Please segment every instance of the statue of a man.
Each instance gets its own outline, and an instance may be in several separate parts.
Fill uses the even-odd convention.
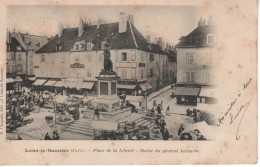
[[[110,60],[111,55],[109,49],[105,49],[104,52],[104,70],[108,72],[112,72],[113,70],[113,65],[111,59]]]

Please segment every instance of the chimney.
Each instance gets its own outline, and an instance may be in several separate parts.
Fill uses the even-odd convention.
[[[101,24],[106,24],[107,22],[100,18],[99,18],[97,22],[97,28],[99,28]]]
[[[159,37],[157,43],[163,50],[163,42],[162,37]]]
[[[79,19],[78,32],[78,36],[81,36],[84,30],[83,20],[81,18]]]
[[[134,19],[133,15],[128,14],[127,20],[133,25],[134,25]]]
[[[198,26],[204,26],[205,24],[205,18],[204,20],[201,16],[200,19],[198,23]]]
[[[11,43],[11,35],[10,31],[7,31],[6,34],[7,43]]]
[[[146,39],[147,43],[150,43],[150,34],[148,34],[147,36],[146,34]]]
[[[122,12],[120,12],[119,19],[119,33],[122,33],[127,31],[127,19],[128,15],[127,17],[126,13]]]
[[[63,27],[62,23],[59,23],[58,28],[58,37],[60,38],[62,36],[63,32]]]
[[[169,43],[167,41],[165,50],[168,54],[170,50],[170,48]]]
[[[212,15],[210,15],[207,23],[209,25],[215,25],[214,21],[212,17]]]

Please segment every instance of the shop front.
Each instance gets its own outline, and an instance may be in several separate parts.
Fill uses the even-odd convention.
[[[177,104],[195,105],[197,105],[197,98],[199,94],[200,90],[200,88],[196,88],[184,87],[177,87],[175,93],[175,95],[177,99]]]

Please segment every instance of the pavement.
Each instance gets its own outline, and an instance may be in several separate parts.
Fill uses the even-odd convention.
[[[177,133],[180,126],[182,123],[186,128],[190,124],[195,123],[191,117],[186,116],[186,109],[189,108],[193,110],[194,106],[182,105],[176,104],[176,98],[171,98],[170,96],[174,90],[170,89],[170,85],[148,96],[148,108],[151,109],[155,100],[157,104],[163,102],[162,109],[162,113],[165,117],[166,127],[169,131],[170,135],[172,135],[174,140],[178,140],[178,136]],[[60,127],[52,123],[48,124],[45,119],[45,115],[46,116],[52,115],[54,118],[54,114],[52,109],[46,109],[42,108],[37,112],[33,112],[28,116],[24,119],[28,119],[31,118],[35,120],[32,123],[18,128],[11,133],[7,133],[7,138],[12,140],[16,139],[19,134],[23,140],[43,140],[46,133],[48,132],[51,138],[53,130],[57,130],[59,132]],[[80,140],[90,140],[93,138],[90,136],[82,135],[68,132],[59,133],[61,138],[62,139],[69,140],[73,139]],[[166,109],[169,105],[170,111],[170,116],[166,116]],[[70,137],[73,135],[73,138]]]
[[[194,123],[193,118],[188,116],[186,116],[186,112],[187,108],[193,109],[195,107],[191,105],[183,105],[177,104],[176,99],[177,98],[172,98],[170,97],[172,93],[175,90],[165,88],[166,91],[164,91],[157,96],[153,98],[150,98],[153,100],[148,101],[148,107],[150,110],[153,106],[154,101],[156,101],[156,104],[161,104],[162,100],[163,102],[162,113],[165,117],[164,119],[166,123],[166,127],[171,135],[173,136],[173,140],[178,140],[179,138],[177,132],[178,134],[178,130],[181,124],[183,124],[184,128],[188,126],[190,124]],[[169,105],[170,111],[170,116],[167,116],[166,113],[166,109]]]

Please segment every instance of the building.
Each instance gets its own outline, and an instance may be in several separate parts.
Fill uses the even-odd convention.
[[[217,32],[211,15],[207,25],[205,19],[201,18],[198,23],[198,27],[185,37],[180,37],[180,42],[176,45],[177,57],[177,88],[175,94],[177,97],[177,103],[195,104],[200,103],[214,103],[215,99],[212,95],[211,91],[214,84],[214,58],[215,52],[214,47],[216,43],[217,37]]]
[[[77,28],[63,28],[63,24],[59,24],[58,29],[58,34],[45,45],[38,50],[36,56],[34,56],[34,69],[36,77],[43,80],[53,80],[62,81],[62,88],[78,89],[76,90],[85,89],[89,92],[96,93],[97,75],[103,68],[104,60],[104,50],[106,45],[109,45],[109,49],[111,56],[110,58],[113,64],[113,71],[115,71],[120,78],[118,82],[118,92],[119,94],[124,91],[130,95],[143,95],[144,92],[148,90],[156,90],[168,83],[166,75],[168,72],[167,62],[168,58],[159,41],[158,44],[149,43],[137,29],[134,25],[134,17],[121,12],[119,16],[119,22],[113,23],[107,23],[101,20],[97,22],[97,25],[88,24],[84,18],[84,20],[80,18],[79,24]]]
[[[6,46],[6,63],[7,77],[15,77],[19,75],[23,77],[29,75],[34,75],[33,66],[33,60],[34,52],[47,43],[48,41],[47,37],[35,36],[36,35],[23,34],[19,32],[12,32],[12,34],[9,30],[6,34],[7,35]]]

